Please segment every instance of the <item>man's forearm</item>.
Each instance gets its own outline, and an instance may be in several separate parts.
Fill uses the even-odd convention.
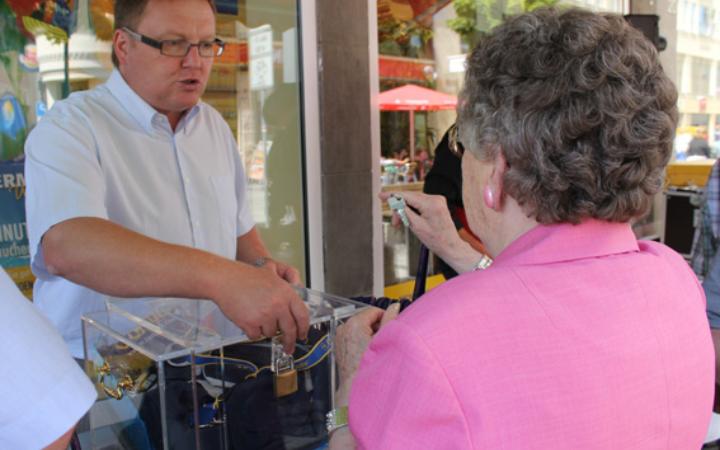
[[[50,272],[105,294],[122,297],[161,296],[172,296],[192,298],[211,298],[215,279],[221,279],[224,265],[235,263],[210,253],[182,246],[165,243],[129,230],[106,220],[95,218],[76,218],[55,225],[43,236],[42,245],[46,265]]]
[[[257,230],[254,226],[252,229],[245,234],[237,238],[237,251],[236,260],[252,264],[259,258],[264,257],[269,258],[271,255],[263,243]]]

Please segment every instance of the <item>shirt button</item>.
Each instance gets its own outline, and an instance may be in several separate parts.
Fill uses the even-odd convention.
[[[189,177],[184,177],[184,179],[185,183],[189,183],[190,179],[189,181]]]

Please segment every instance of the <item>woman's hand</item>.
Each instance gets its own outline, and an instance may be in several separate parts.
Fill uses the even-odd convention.
[[[364,310],[353,317],[337,329],[335,340],[335,356],[339,371],[340,380],[335,397],[336,408],[348,406],[350,388],[354,377],[359,367],[360,361],[372,338],[384,325],[398,316],[400,309],[400,303],[394,303],[386,311],[373,307]],[[348,427],[343,427],[331,433],[329,444],[330,450],[346,450],[355,448],[355,441]]]
[[[352,380],[359,367],[360,361],[372,338],[384,325],[398,316],[401,304],[397,303],[390,306],[386,311],[373,307],[364,310],[353,317],[337,329],[335,345],[335,354],[340,376],[340,390],[346,398]],[[342,405],[341,400],[346,402],[347,398],[342,399],[336,398],[337,403]]]
[[[422,243],[459,273],[467,272],[474,269],[482,254],[475,250],[465,241],[459,235],[452,220],[446,199],[439,195],[429,195],[422,193],[405,191],[397,193],[383,192],[378,195],[384,201],[394,194],[403,198],[407,206],[405,210],[410,224],[410,228]],[[397,226],[401,223],[398,214],[394,212],[392,220],[393,226]]]

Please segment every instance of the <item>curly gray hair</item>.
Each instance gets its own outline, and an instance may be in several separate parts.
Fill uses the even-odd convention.
[[[458,124],[463,145],[477,157],[486,160],[494,158],[501,150],[509,166],[503,179],[505,192],[517,201],[528,215],[541,223],[578,222],[588,217],[611,221],[627,221],[648,212],[654,194],[662,187],[663,170],[670,158],[677,115],[677,90],[663,71],[653,44],[618,15],[594,13],[578,9],[541,9],[511,18],[479,43],[468,59],[465,83],[458,110]]]

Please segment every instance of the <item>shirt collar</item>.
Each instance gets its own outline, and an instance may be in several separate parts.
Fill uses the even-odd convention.
[[[561,224],[539,225],[519,237],[497,256],[493,263],[493,267],[544,264],[604,256],[623,253],[639,251],[637,240],[629,224],[608,222],[591,219],[576,225],[565,223]]]
[[[189,123],[190,124],[192,120],[199,112],[202,102],[199,102],[195,105],[182,116],[176,128],[176,133],[186,129]]]
[[[146,132],[150,133],[154,131],[156,125],[162,123],[167,123],[163,115],[156,110],[136,93],[127,83],[117,69],[113,69],[111,74],[106,83],[108,89],[118,101]],[[199,110],[200,101],[183,115],[176,129],[178,132],[185,127],[192,118],[196,116]]]

